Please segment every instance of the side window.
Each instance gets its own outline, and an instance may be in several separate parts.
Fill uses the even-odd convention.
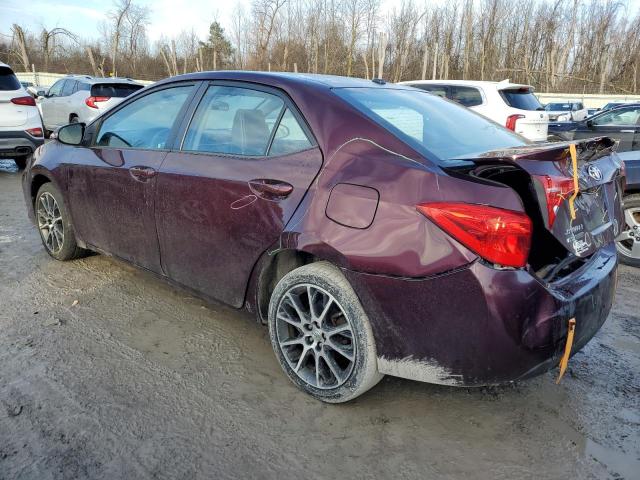
[[[627,126],[636,124],[640,115],[640,109],[617,109],[599,116],[593,120],[593,124],[602,126],[611,125]]]
[[[77,82],[73,80],[67,80],[64,85],[62,89],[61,97],[62,96],[68,96],[72,94],[74,92]]]
[[[462,105],[466,107],[470,107],[480,105],[483,103],[482,96],[480,92],[477,88],[462,86],[454,86],[450,88],[452,89],[451,99]]]
[[[103,122],[96,137],[96,145],[120,148],[151,149],[164,149],[173,125],[177,118],[182,107],[193,90],[193,86],[178,86],[157,91],[144,96],[127,105],[106,118]]]
[[[54,83],[54,85],[49,89],[48,94],[49,97],[55,97],[60,96],[62,88],[65,82],[65,80],[59,80],[58,82]]]
[[[277,128],[273,142],[269,151],[269,156],[284,155],[304,150],[310,148],[312,145],[304,131],[291,111],[287,108]]]
[[[275,95],[254,89],[226,86],[210,86],[201,101],[186,133],[182,148],[186,151],[205,152],[253,156],[265,155],[277,119],[284,106],[283,100]]]
[[[78,91],[90,91],[90,85],[87,83],[82,82],[78,82],[76,89],[76,93]]]

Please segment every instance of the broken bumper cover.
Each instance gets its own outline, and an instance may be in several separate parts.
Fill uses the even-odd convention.
[[[569,319],[575,317],[577,323],[572,354],[582,348],[595,334],[607,318],[614,296],[617,268],[615,245],[609,245],[599,250],[577,270],[555,282],[546,284],[526,270],[497,270],[481,262],[476,262],[458,270],[427,279],[404,279],[345,271],[347,276],[360,298],[370,319],[376,342],[379,372],[386,374],[432,383],[467,386],[498,384],[538,375],[556,366],[563,351]]]

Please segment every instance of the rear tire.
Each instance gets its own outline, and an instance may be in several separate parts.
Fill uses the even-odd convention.
[[[319,262],[300,267],[290,272],[279,281],[271,297],[269,308],[269,330],[273,349],[281,366],[292,382],[305,392],[319,400],[330,403],[340,403],[354,399],[376,385],[384,377],[377,371],[377,357],[373,334],[368,318],[355,292],[339,269],[327,262]]]
[[[64,202],[62,194],[52,183],[46,183],[40,187],[36,197],[34,207],[35,217],[42,242],[48,254],[57,260],[64,261],[70,260],[84,256],[87,251],[77,246],[74,230],[69,213]]]
[[[640,267],[640,194],[635,194],[624,197],[623,202],[624,215],[625,219],[624,230],[617,239],[616,245],[621,263],[631,266]]]
[[[24,156],[19,156],[14,158],[14,161],[19,170],[22,170],[26,168],[27,160],[28,162],[29,155],[22,155]]]

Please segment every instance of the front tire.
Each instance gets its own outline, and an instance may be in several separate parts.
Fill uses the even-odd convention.
[[[372,330],[367,316],[356,294],[340,270],[326,261],[300,267],[290,272],[279,281],[270,300],[269,311],[269,328],[272,347],[281,366],[291,381],[304,391],[319,400],[330,403],[340,403],[354,399],[376,385],[384,377],[377,371],[377,358]]]
[[[616,244],[620,261],[625,264],[636,267],[640,267],[640,194],[635,194],[624,197],[623,204],[625,223],[623,227],[623,231],[617,239]]]
[[[40,236],[47,253],[54,258],[61,261],[71,260],[85,255],[86,251],[77,245],[74,230],[69,213],[64,203],[63,196],[52,183],[46,183],[40,187],[36,197],[34,207],[35,215]]]

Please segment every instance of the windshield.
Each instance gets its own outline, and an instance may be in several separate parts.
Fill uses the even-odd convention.
[[[546,105],[545,110],[548,111],[567,111],[571,110],[571,104],[563,103],[551,103]]]
[[[423,91],[414,89],[406,90],[367,88],[338,88],[333,90],[336,94],[415,149],[431,159],[434,155],[440,162],[462,157],[472,157],[480,153],[496,149],[520,146],[528,144],[527,140],[478,114],[464,107]]]
[[[532,92],[531,88],[522,87],[524,88],[500,90],[500,94],[506,103],[510,106],[518,109],[531,111],[542,110],[544,109],[537,98]]]

